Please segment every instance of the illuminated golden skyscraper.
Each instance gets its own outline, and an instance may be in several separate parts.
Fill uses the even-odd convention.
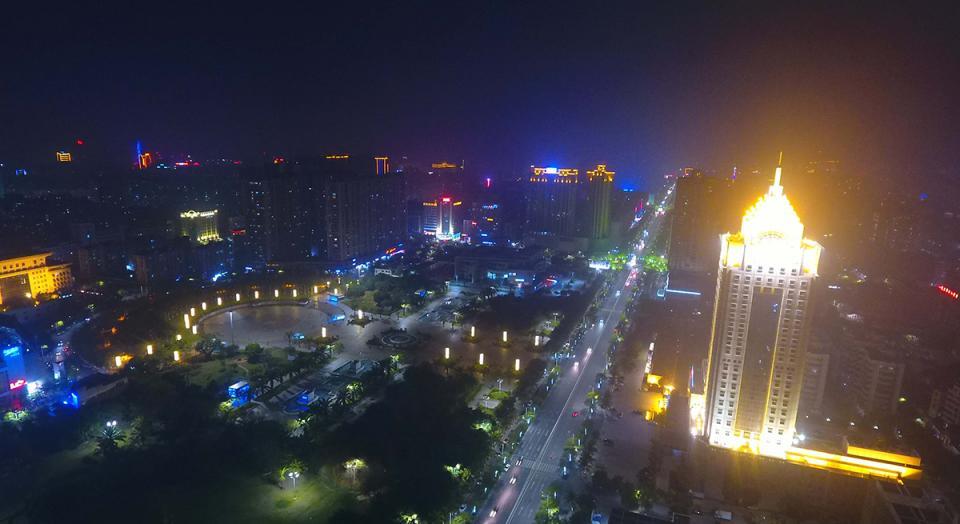
[[[711,444],[736,449],[745,447],[763,454],[779,455],[792,444],[803,376],[805,354],[811,321],[810,300],[822,247],[817,243],[803,237],[803,225],[783,191],[780,166],[777,166],[773,185],[744,216],[740,233],[722,235],[706,388],[704,431]]]

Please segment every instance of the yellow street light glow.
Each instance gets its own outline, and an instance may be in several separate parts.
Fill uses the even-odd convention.
[[[201,308],[204,312],[205,311],[207,310],[207,304],[205,301],[201,303]]]
[[[217,297],[217,306],[222,306],[223,300],[222,302],[222,297]]]
[[[508,340],[508,334],[506,330],[505,329],[502,333],[502,340],[505,344]]]
[[[147,343],[146,348],[147,355],[153,355],[153,346],[152,344],[148,344]]]
[[[479,365],[484,365],[484,355],[485,354],[481,353],[479,355]]]
[[[115,355],[115,364],[117,368],[121,368],[122,366],[122,360],[121,356],[117,355],[116,357]]]
[[[445,359],[449,359],[450,357],[450,349],[449,347],[445,347],[444,356]]]
[[[189,329],[190,327],[190,315],[185,313],[183,317],[184,321],[184,325],[185,329]]]
[[[198,333],[197,325],[193,325],[191,328],[192,334],[197,335]]]
[[[520,359],[518,358],[516,359],[515,360],[515,367],[514,365],[515,371],[520,371]]]
[[[180,360],[180,353],[178,350],[174,350],[173,355],[173,359],[175,362],[179,362]]]

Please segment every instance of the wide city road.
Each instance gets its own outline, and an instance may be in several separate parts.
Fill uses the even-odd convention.
[[[597,325],[585,333],[578,347],[574,348],[577,356],[573,363],[565,364],[565,368],[541,407],[535,421],[523,436],[517,452],[510,462],[515,465],[504,474],[479,515],[478,521],[489,523],[512,522],[523,523],[532,522],[540,504],[541,491],[562,475],[561,465],[565,442],[579,430],[583,421],[587,393],[592,389],[597,374],[605,370],[607,351],[616,325],[629,300],[629,292],[615,293],[624,288],[629,272],[626,268],[616,276],[612,286],[599,311]],[[520,466],[514,464],[523,456]],[[515,483],[510,483],[511,477],[516,477]],[[495,516],[489,516],[495,507]],[[572,416],[575,410],[580,416]]]
[[[585,333],[575,350],[576,357],[572,363],[564,364],[564,369],[539,411],[538,416],[523,436],[518,450],[510,460],[511,468],[503,474],[477,516],[476,522],[487,524],[503,523],[510,524],[532,523],[540,506],[541,494],[550,484],[563,478],[563,465],[568,463],[564,451],[566,441],[581,429],[587,410],[587,393],[594,387],[597,374],[606,370],[607,354],[616,326],[631,298],[633,289],[626,287],[631,268],[627,267],[614,276],[610,290],[597,315],[597,325]],[[649,238],[654,239],[663,221],[658,215],[648,224]],[[569,471],[570,478],[564,482],[571,482],[578,471]],[[642,282],[632,282],[633,287]],[[640,251],[638,258],[646,254]]]

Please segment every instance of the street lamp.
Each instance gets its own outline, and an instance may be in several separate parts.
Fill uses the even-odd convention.
[[[202,303],[201,301],[201,309],[204,311],[208,310],[207,309],[207,304],[204,300]]]
[[[319,286],[315,285],[314,287],[313,285],[313,292],[314,294],[318,294],[319,292]]]
[[[120,355],[116,355],[118,356],[115,356],[115,364],[118,369],[122,367],[122,358]]]
[[[190,310],[190,316],[192,317],[196,315],[196,311],[195,307],[191,307]]]
[[[279,291],[280,290],[276,289],[274,291],[274,296],[275,298],[279,298]]]
[[[223,300],[222,302],[222,297],[217,297],[217,306],[222,306]]]
[[[479,355],[479,365],[484,365],[484,355],[485,354],[481,353]]]
[[[181,341],[182,339],[182,335],[178,333],[175,337],[176,341]]]
[[[357,311],[357,315],[359,320],[363,320],[363,311],[359,309]]]
[[[450,349],[449,347],[445,347],[444,356],[445,359],[449,359],[450,357]]]
[[[235,301],[238,302],[240,301],[241,297],[240,293],[236,293],[235,296]]]
[[[502,333],[502,340],[505,344],[508,340],[508,334],[506,330],[505,329]]]
[[[540,335],[535,335],[534,342],[534,346],[537,347],[540,345]]]
[[[300,476],[300,472],[296,471],[292,471],[287,473],[288,478],[292,479],[293,483],[293,487],[295,490],[296,486],[296,481],[299,477]]]
[[[292,292],[292,296],[293,298],[297,298],[297,293],[298,295],[297,289],[293,289]]]
[[[173,355],[173,359],[175,362],[179,362],[180,360],[180,353],[178,350],[174,350]]]
[[[475,338],[475,326],[471,326],[470,331],[470,336],[471,338]]]
[[[146,348],[147,355],[153,355],[153,346],[152,344],[148,344],[147,343]]]
[[[520,371],[520,359],[518,358],[516,359],[515,360],[515,371]]]
[[[254,296],[255,300],[259,300],[259,296],[260,296],[259,290],[255,290],[254,292]]]
[[[189,329],[190,327],[190,315],[186,313],[183,315],[185,329]]]
[[[326,338],[327,336],[327,330],[326,326],[322,326],[324,327],[321,327],[321,336],[322,338]]]
[[[198,327],[197,325],[193,325],[191,328],[192,333],[193,335],[197,335],[198,333]]]

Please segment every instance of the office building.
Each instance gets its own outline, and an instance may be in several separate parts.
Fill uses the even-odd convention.
[[[579,176],[578,169],[547,167],[532,167],[525,189],[526,207],[525,235],[529,238],[556,236],[574,236],[577,232],[577,203]]]
[[[805,355],[811,320],[810,301],[822,247],[817,243],[803,237],[804,227],[781,187],[781,167],[777,166],[773,185],[743,216],[740,233],[722,235],[710,345],[705,410],[705,434],[712,445],[736,449],[746,447],[759,453],[780,454],[792,444],[803,378]]]
[[[221,239],[219,232],[218,215],[218,210],[214,209],[213,210],[199,211],[191,210],[180,213],[180,228],[181,236],[187,237],[193,242],[199,244],[206,244],[212,242],[219,242]]]
[[[380,175],[390,172],[389,162],[389,158],[385,156],[378,156],[374,157],[375,163],[375,174]]]
[[[587,199],[589,212],[590,224],[589,238],[596,240],[607,239],[610,235],[611,196],[615,172],[607,170],[605,164],[598,164],[594,170],[587,171],[587,180],[588,192]]]
[[[423,228],[422,232],[426,235],[434,237],[438,240],[452,240],[459,239],[461,231],[462,209],[462,202],[451,197],[445,196],[432,201],[423,202]]]
[[[60,264],[48,265],[48,259],[53,253],[47,252],[36,254],[0,260],[0,305],[10,305],[20,301],[27,301],[31,303],[42,295],[62,292],[73,284],[73,278],[69,264]]]

